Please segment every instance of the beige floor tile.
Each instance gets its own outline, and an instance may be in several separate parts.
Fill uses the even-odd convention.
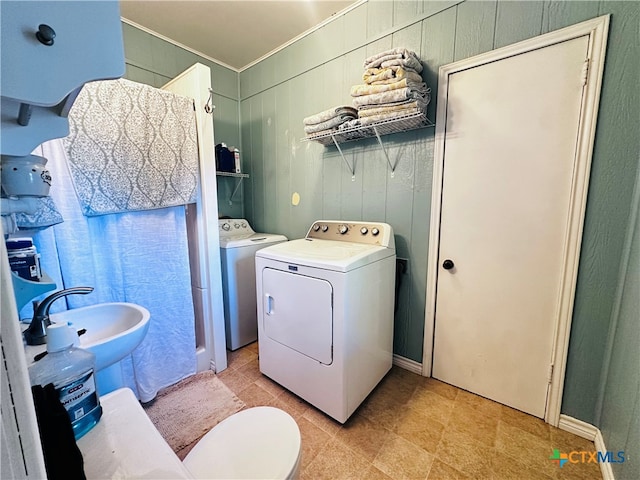
[[[583,463],[567,463],[561,468],[557,466],[556,478],[560,480],[598,480],[602,479],[602,475],[599,464],[586,461]]]
[[[399,414],[404,407],[404,401],[403,397],[399,397],[397,393],[386,389],[376,389],[358,408],[354,413],[354,415],[358,414],[363,416],[385,428],[392,430],[395,426]]]
[[[373,465],[371,465],[368,470],[365,477],[368,480],[394,480],[394,478],[386,474]]]
[[[283,410],[290,414],[295,419],[296,419],[302,416],[310,406],[307,402],[287,390],[283,390],[274,400],[270,405]]]
[[[442,436],[440,443],[436,452],[436,458],[454,468],[475,479],[487,479],[491,477],[491,456],[494,449],[489,447],[466,434],[453,429],[446,428]]]
[[[491,463],[492,479],[497,480],[551,480],[553,477],[547,475],[538,469],[532,468],[519,460],[503,454],[497,451],[493,451],[491,459]]]
[[[276,397],[286,390],[286,389],[268,377],[263,374],[261,377],[255,380],[256,384]]]
[[[454,405],[454,401],[446,398],[429,390],[421,389],[417,389],[410,399],[407,405],[408,407],[418,411],[424,415],[433,419],[444,425],[447,425],[451,417]]]
[[[332,438],[329,434],[320,429],[308,420],[303,418],[296,419],[301,435],[302,454],[300,471],[304,471],[311,462],[322,449]]]
[[[263,374],[260,372],[258,358],[251,360],[243,365],[237,367],[235,370],[240,373],[244,375],[252,381],[256,381],[258,379],[263,377]]]
[[[426,479],[434,457],[429,453],[396,434],[390,432],[389,436],[374,461],[373,465],[392,478],[400,480],[417,480]]]
[[[227,369],[222,372],[216,375],[234,394],[238,395],[238,393],[248,387],[252,382],[251,380],[236,370]]]
[[[436,458],[434,460],[428,475],[427,480],[463,480],[470,479],[472,478],[447,464]]]
[[[428,390],[450,400],[455,400],[460,390],[458,388],[438,380],[430,377],[420,377],[422,378],[418,385],[418,389]]]
[[[275,398],[274,396],[254,383],[252,383],[240,392],[236,394],[246,405],[247,408],[266,405],[271,406]]]
[[[496,435],[499,417],[490,415],[486,415],[474,409],[475,408],[463,403],[460,403],[456,400],[447,428],[453,428],[468,435],[489,447],[495,446]]]
[[[303,479],[316,480],[363,480],[368,479],[367,475],[371,465],[367,460],[351,450],[343,443],[334,438],[327,443],[303,471]]]
[[[382,447],[390,432],[362,415],[355,414],[344,424],[336,434],[336,438],[353,450],[369,461],[372,462]]]
[[[445,428],[443,425],[435,420],[424,415],[419,411],[408,408],[400,414],[394,431],[402,437],[430,453],[435,453]]]
[[[235,369],[245,364],[258,358],[257,352],[252,351],[251,349],[245,348],[241,348],[234,351],[227,351],[227,359],[228,369]]]
[[[333,437],[340,429],[342,425],[331,417],[325,414],[316,408],[315,407],[311,407],[303,413],[303,418],[308,420],[319,428]]]
[[[551,427],[541,419],[506,406],[502,405],[500,419],[504,422],[538,436],[545,440],[550,441],[551,439]]]
[[[494,416],[500,419],[502,408],[501,404],[464,390],[459,390],[458,394],[455,400],[457,404],[461,404],[470,407],[473,411],[481,413],[488,416]]]
[[[507,455],[517,460],[531,468],[551,477],[555,477],[557,466],[552,463],[549,458],[553,453],[552,444],[535,435],[513,426],[506,423],[501,420],[498,424],[498,428],[496,440],[496,450],[500,453]]]

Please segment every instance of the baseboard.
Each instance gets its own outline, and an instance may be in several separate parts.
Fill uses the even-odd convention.
[[[562,414],[561,413],[558,427],[562,430],[567,431],[581,437],[594,442],[595,449],[599,452],[608,452],[601,431],[595,426],[566,415]],[[615,480],[612,468],[611,463],[607,462],[599,462],[599,464],[603,480]]]
[[[421,375],[422,373],[422,364],[402,356],[395,354],[393,356],[393,364],[399,367],[414,373]]]
[[[601,462],[599,464],[601,471],[603,480],[615,480],[612,468],[611,463],[607,462]],[[607,451],[603,436],[598,428],[596,435],[594,442],[596,450],[600,452],[605,452]]]
[[[561,414],[558,426],[561,430],[567,431],[590,441],[594,441],[599,430],[598,428],[590,424],[566,415]]]

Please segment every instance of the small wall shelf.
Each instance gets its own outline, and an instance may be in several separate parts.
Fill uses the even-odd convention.
[[[228,172],[216,171],[216,176],[237,178],[239,179],[234,190],[233,191],[229,199],[229,205],[233,204],[232,200],[235,195],[241,184],[243,179],[250,178],[248,174]]]
[[[335,145],[339,152],[343,160],[355,179],[355,167],[347,161],[339,144],[369,138],[376,138],[384,153],[393,176],[396,167],[391,163],[380,136],[434,126],[436,125],[428,119],[424,113],[415,113],[409,115],[382,121],[367,125],[347,128],[328,133],[309,135],[300,141],[315,141],[325,146]]]

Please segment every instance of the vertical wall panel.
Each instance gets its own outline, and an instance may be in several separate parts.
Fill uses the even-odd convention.
[[[365,42],[367,34],[367,4],[363,4],[344,15],[343,27],[344,31],[344,50],[348,52],[355,48],[359,47]]]
[[[298,140],[292,134],[290,116],[290,112],[292,100],[290,89],[290,81],[279,85],[275,89],[276,127],[276,171],[277,173],[275,181],[276,185],[276,201],[275,208],[276,220],[273,226],[275,232],[284,232],[288,230],[290,219],[291,202],[290,179],[291,171],[290,160],[290,153],[292,148]],[[295,105],[295,98],[293,102]]]
[[[417,53],[419,57],[420,53],[422,36],[420,21],[392,35],[392,46],[395,48],[406,48]]]
[[[421,13],[422,4],[415,0],[395,0],[393,3],[393,25],[401,25],[414,19],[418,13]]]
[[[268,225],[275,225],[277,217],[276,207],[277,203],[277,171],[276,130],[276,106],[275,89],[272,88],[267,90],[261,95],[262,99],[262,135],[263,141],[262,145],[263,167],[263,191],[264,195],[262,200],[264,207],[264,214],[261,231],[265,231]]]
[[[495,35],[494,40],[494,49],[515,43],[519,41],[534,37],[541,33],[543,1],[502,1],[498,3]]]
[[[600,1],[575,1],[554,0],[552,1],[544,1],[542,33],[546,33],[552,31],[586,20],[597,17],[599,10]]]
[[[242,186],[244,198],[243,197],[244,216],[252,224],[254,215],[253,205],[254,201],[254,182],[257,180],[253,174],[253,157],[252,152],[253,138],[251,132],[251,102],[248,100],[243,100],[240,105],[242,146],[241,149],[241,159],[243,172],[248,173],[250,177],[244,180]],[[214,134],[216,139],[216,143],[219,143],[214,119]],[[222,179],[218,179],[218,185],[222,183]],[[222,204],[219,197],[219,205]]]
[[[447,64],[453,61],[454,55],[455,35],[456,29],[457,7],[453,7],[446,10],[424,20],[422,26],[423,30],[422,37],[422,44],[420,52],[422,62],[424,66],[422,77],[431,89],[432,99],[427,111],[428,117],[435,122],[436,102],[438,83],[438,70],[440,66]]]
[[[475,1],[465,2],[457,6],[457,18],[454,61],[460,60],[492,50],[494,41],[494,28],[496,19],[497,5],[497,1]]]
[[[252,191],[253,197],[251,225],[257,231],[265,231],[269,228],[264,222],[264,215],[265,209],[264,202],[265,190],[264,167],[263,125],[262,106],[262,95],[258,94],[249,99],[250,105],[250,115],[249,119],[251,134],[251,159]]]
[[[371,39],[372,38],[391,28],[393,24],[393,1],[379,0],[367,2],[367,38]]]

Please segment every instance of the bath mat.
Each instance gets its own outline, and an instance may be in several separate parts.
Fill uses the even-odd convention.
[[[245,404],[228,389],[215,375],[214,371],[206,371],[191,376],[170,387],[161,391],[153,401],[142,405],[147,414],[160,433],[180,459],[184,458],[200,438],[221,421],[244,408]]]

